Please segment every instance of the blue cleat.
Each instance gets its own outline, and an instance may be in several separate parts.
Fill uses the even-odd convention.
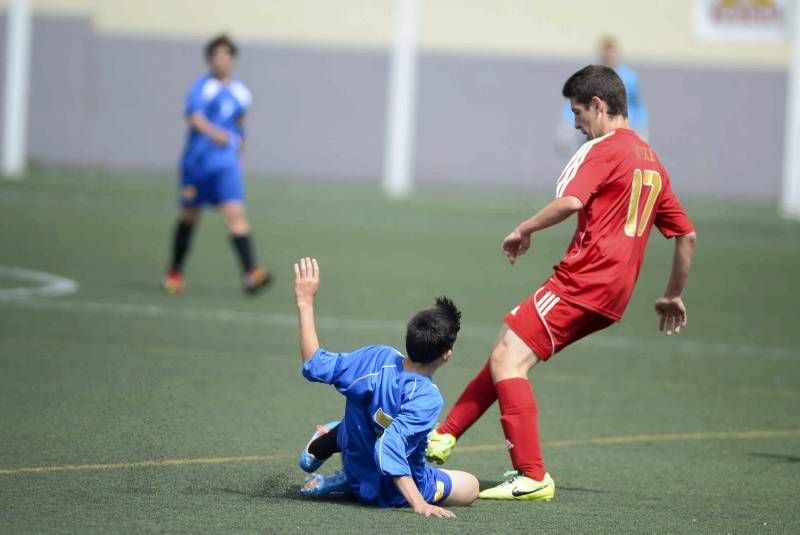
[[[307,477],[303,485],[300,490],[303,496],[312,497],[319,497],[350,494],[351,490],[346,476],[343,470],[339,470],[334,473],[327,476],[320,474],[313,474]]]
[[[321,460],[314,457],[308,450],[310,444],[315,440],[321,436],[328,433],[330,430],[339,425],[340,421],[335,420],[325,424],[316,426],[316,431],[312,435],[305,448],[300,454],[298,464],[302,470],[308,473],[312,473],[319,469],[325,461],[325,459]]]

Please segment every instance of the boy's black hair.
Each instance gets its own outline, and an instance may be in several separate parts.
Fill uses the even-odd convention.
[[[436,306],[423,310],[415,314],[408,323],[406,338],[406,349],[409,359],[414,362],[425,363],[431,363],[453,348],[460,328],[461,313],[450,299],[444,296],[436,299]]]
[[[576,102],[588,109],[592,99],[595,95],[608,105],[608,115],[613,116],[619,116],[628,117],[626,90],[622,81],[615,71],[609,67],[601,65],[589,65],[574,73],[565,83],[562,90],[562,95],[566,98],[574,98]]]
[[[238,50],[237,45],[225,34],[221,34],[211,39],[205,46],[205,56],[206,60],[210,60],[216,49],[221,46],[227,47],[232,57],[236,57]]]

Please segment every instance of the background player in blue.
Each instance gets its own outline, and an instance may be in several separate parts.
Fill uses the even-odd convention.
[[[363,503],[386,507],[410,507],[417,513],[427,516],[454,517],[453,513],[437,505],[470,505],[478,496],[478,481],[473,475],[465,472],[438,469],[425,464],[424,457],[428,436],[443,406],[443,399],[431,378],[436,371],[451,358],[453,345],[460,327],[460,313],[450,299],[438,298],[435,307],[418,312],[409,322],[406,337],[407,359],[395,349],[387,346],[370,346],[348,353],[333,353],[320,348],[316,332],[313,308],[314,298],[319,286],[319,268],[316,259],[305,258],[295,265],[295,292],[299,315],[301,356],[304,363],[303,374],[308,380],[332,385],[346,397],[345,414],[341,423],[316,438],[336,436],[336,441],[326,440],[329,451],[319,455],[312,466],[302,466],[306,469],[316,469],[335,451],[342,451],[343,472],[333,477],[311,476],[304,486],[305,494],[326,494],[333,490],[348,490]]]
[[[175,229],[170,268],[163,281],[163,287],[169,293],[180,293],[184,290],[183,266],[189,247],[193,230],[198,220],[200,208],[206,205],[219,206],[242,269],[242,285],[245,292],[253,293],[265,287],[271,280],[266,270],[256,267],[250,236],[250,227],[245,214],[244,203],[245,196],[239,154],[244,138],[244,119],[252,101],[252,93],[242,81],[231,76],[237,47],[226,35],[213,38],[206,46],[205,55],[210,71],[194,82],[188,93],[184,113],[189,126],[186,144],[181,161],[181,213]]]
[[[625,86],[628,105],[628,121],[631,128],[644,140],[649,139],[649,115],[642,99],[637,73],[631,68],[620,62],[620,52],[618,42],[612,35],[602,36],[598,43],[599,63],[614,69]],[[574,128],[574,115],[568,101],[562,109],[562,117],[557,131],[556,144],[558,152],[565,157],[571,157],[585,142],[584,136]]]

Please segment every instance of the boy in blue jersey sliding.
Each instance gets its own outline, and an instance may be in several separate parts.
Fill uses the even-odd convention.
[[[406,342],[408,358],[389,346],[370,346],[348,353],[332,353],[321,348],[316,333],[313,307],[315,295],[319,287],[319,267],[316,259],[302,258],[295,266],[295,292],[298,308],[303,375],[310,381],[331,384],[346,397],[344,419],[320,428],[301,455],[301,467],[311,473],[335,452],[342,452],[343,471],[327,477],[315,474],[307,479],[302,490],[305,495],[329,495],[335,493],[351,493],[363,503],[386,507],[410,507],[420,515],[451,518],[456,515],[438,505],[470,505],[478,496],[478,481],[473,475],[465,472],[438,469],[425,464],[424,457],[428,436],[443,406],[443,399],[431,378],[436,371],[451,358],[460,323],[461,314],[452,302],[444,297],[437,299],[435,307],[418,312],[408,323]]]
[[[237,47],[226,35],[212,39],[206,46],[205,55],[210,71],[195,81],[188,92],[184,113],[189,126],[186,144],[181,161],[181,213],[173,235],[172,259],[168,272],[162,282],[163,288],[172,295],[184,291],[183,264],[188,251],[193,231],[199,217],[199,209],[206,205],[219,206],[242,269],[242,287],[245,292],[252,294],[269,284],[270,277],[266,270],[256,267],[250,237],[250,228],[245,213],[243,180],[239,156],[244,137],[244,119],[252,101],[252,93],[242,81],[231,76]]]

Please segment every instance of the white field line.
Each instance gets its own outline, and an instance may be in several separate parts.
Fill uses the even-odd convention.
[[[26,286],[10,288],[0,288],[0,301],[4,301],[40,297],[56,297],[71,294],[77,292],[79,286],[76,281],[48,273],[16,267],[0,266],[0,277],[7,277],[35,284],[34,286]]]
[[[215,309],[164,307],[157,305],[87,301],[34,299],[30,298],[12,299],[4,299],[0,295],[0,302],[21,307],[44,310],[56,310],[79,313],[112,314],[122,316],[134,316],[156,318],[176,318],[194,320],[205,320],[226,323],[254,323],[276,326],[297,327],[297,315],[281,313],[261,313],[224,309]],[[357,331],[374,329],[379,330],[405,328],[405,323],[388,320],[372,320],[325,318],[317,318],[318,327]]]
[[[130,316],[156,318],[172,318],[230,323],[251,323],[283,327],[296,327],[298,318],[293,314],[275,312],[265,313],[221,309],[185,308],[169,306],[70,300],[64,299],[53,300],[13,294],[8,296],[0,294],[0,303],[38,310],[53,310],[77,313],[112,314],[119,316]],[[580,345],[603,348],[651,348],[657,344],[679,353],[695,355],[782,359],[797,357],[797,352],[789,349],[773,347],[763,347],[712,342],[682,340],[676,336],[661,341],[650,339],[616,336],[603,334],[580,341]],[[379,320],[317,317],[318,326],[324,329],[353,331],[376,330],[404,331],[406,325],[404,321],[394,320]],[[490,341],[496,336],[499,327],[466,325],[462,328],[461,336],[473,339],[481,338]]]

